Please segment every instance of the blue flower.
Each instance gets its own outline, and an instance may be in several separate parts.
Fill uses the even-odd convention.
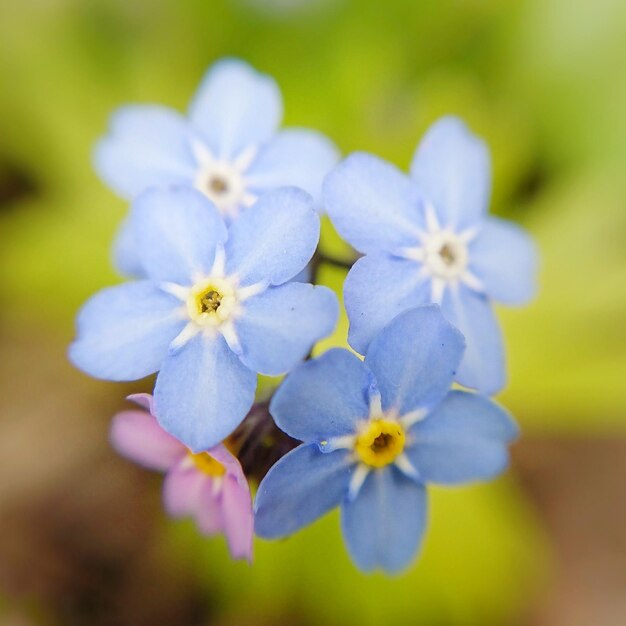
[[[164,106],[152,105],[126,106],[117,111],[112,118],[110,132],[97,146],[95,153],[95,167],[101,178],[123,197],[132,198],[150,186],[177,184],[194,186],[208,197],[226,218],[232,218],[266,192],[284,186],[297,186],[319,199],[323,177],[338,160],[338,152],[333,143],[317,131],[295,128],[277,131],[283,114],[280,90],[273,79],[257,72],[243,61],[225,59],[214,64],[206,74],[190,106],[188,118]],[[117,264],[122,271],[131,275],[138,275],[138,264],[128,225],[124,225],[116,245]]]
[[[437,305],[414,308],[397,316],[370,344],[364,362],[344,349],[332,349],[316,360],[301,364],[288,376],[271,401],[270,411],[281,429],[303,443],[274,465],[259,487],[255,505],[255,530],[263,538],[277,538],[293,533],[336,506],[341,506],[343,534],[350,554],[359,568],[367,571],[378,567],[393,573],[406,567],[413,559],[421,543],[426,523],[426,483],[455,484],[494,477],[506,467],[508,460],[507,444],[517,435],[517,428],[507,413],[488,398],[465,391],[449,391],[465,345],[461,334],[446,321]]]
[[[491,395],[502,388],[506,379],[504,352],[499,326],[492,310],[491,300],[517,306],[530,299],[535,290],[536,254],[533,243],[521,228],[499,219],[487,216],[490,190],[490,158],[485,144],[470,133],[459,119],[448,117],[437,121],[427,133],[413,159],[410,177],[375,156],[361,153],[351,155],[329,174],[324,185],[324,199],[330,217],[341,236],[364,255],[348,274],[344,287],[345,304],[350,322],[349,343],[363,355],[375,335],[400,312],[427,303],[439,303],[444,314],[465,336],[467,349],[458,373],[458,382]]]
[[[154,392],[155,414],[162,427],[195,451],[207,450],[227,437],[243,419],[255,399],[256,374],[277,375],[291,370],[317,340],[332,332],[339,311],[335,295],[327,288],[292,282],[285,284],[304,267],[314,253],[319,237],[319,218],[307,193],[290,187],[266,194],[228,229],[215,205],[191,188],[151,189],[137,197],[129,219],[146,279],[130,282],[101,291],[88,301],[77,318],[78,336],[70,349],[70,358],[76,366],[94,377],[118,381],[139,379],[159,370]]]

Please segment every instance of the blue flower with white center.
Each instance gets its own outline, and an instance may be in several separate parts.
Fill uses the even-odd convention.
[[[270,410],[279,427],[303,443],[275,464],[260,485],[255,502],[255,530],[260,537],[277,538],[291,534],[337,506],[341,507],[343,533],[349,552],[359,568],[367,571],[378,567],[394,573],[411,563],[421,543],[426,523],[426,482],[453,485],[494,477],[508,465],[507,444],[517,435],[517,427],[508,414],[488,398],[465,391],[449,391],[464,348],[463,336],[447,322],[436,304],[412,309],[399,315],[372,340],[364,360],[343,349],[332,349],[315,360],[299,365],[285,380],[271,401]]]
[[[278,86],[272,78],[256,71],[243,61],[224,59],[214,64],[206,74],[190,106],[188,118],[166,107],[155,105],[126,106],[117,111],[112,118],[109,135],[100,141],[95,152],[95,167],[101,178],[122,196],[129,199],[151,186],[176,184],[193,186],[207,196],[227,219],[231,219],[265,193],[283,186],[297,186],[319,199],[323,177],[338,161],[338,151],[330,140],[316,131],[297,128],[278,130],[282,115],[282,100]],[[131,275],[138,274],[139,261],[136,257],[130,227],[126,224],[121,230],[116,246],[116,259],[120,270]]]
[[[485,144],[471,133],[459,119],[448,117],[438,121],[430,128],[414,156],[410,177],[378,158],[364,153],[352,154],[327,176],[324,186],[324,199],[328,213],[339,233],[355,248],[366,255],[353,266],[344,285],[345,304],[350,322],[349,343],[363,355],[375,335],[400,312],[427,303],[439,303],[444,314],[465,336],[467,349],[457,375],[458,382],[491,395],[505,386],[506,374],[503,344],[498,324],[492,309],[492,299],[512,306],[525,303],[535,292],[536,252],[532,241],[522,229],[513,224],[487,215],[490,191],[490,158]]]
[[[292,187],[265,194],[252,209],[227,228],[216,207],[196,190],[179,187],[147,190],[136,199],[129,219],[146,279],[130,282],[101,291],[88,301],[77,318],[78,336],[70,348],[70,358],[76,366],[94,377],[117,381],[137,380],[158,371],[154,394],[155,414],[162,427],[197,453],[217,445],[237,427],[253,404],[257,374],[278,375],[291,370],[308,352],[314,343],[332,331],[339,313],[335,294],[327,288],[288,281],[309,262],[319,239],[319,217],[308,194]]]

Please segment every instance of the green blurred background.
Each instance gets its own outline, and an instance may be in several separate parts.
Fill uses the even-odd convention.
[[[303,625],[622,625],[626,623],[626,328],[626,4],[621,0],[362,0],[0,0],[0,468],[0,623],[10,625]],[[432,489],[430,526],[421,560],[401,577],[365,576],[354,570],[342,546],[335,514],[294,537],[278,543],[257,542],[254,566],[230,562],[222,539],[203,540],[189,524],[168,522],[160,510],[160,480],[115,457],[107,445],[108,421],[132,387],[93,381],[72,370],[64,358],[77,308],[94,290],[118,280],[110,265],[110,242],[127,207],[98,181],[91,167],[91,150],[115,107],[128,102],[159,102],[184,110],[206,67],[224,55],[239,56],[276,78],[284,93],[287,125],[311,126],[333,136],[343,153],[367,149],[406,168],[421,134],[439,115],[455,112],[490,143],[494,164],[493,211],[524,224],[538,239],[542,255],[541,294],[528,309],[500,311],[509,349],[510,385],[500,398],[522,422],[525,437],[514,447],[512,471],[494,484],[461,489]],[[342,272],[326,268],[320,280],[337,288]],[[325,246],[339,245],[327,230]]]

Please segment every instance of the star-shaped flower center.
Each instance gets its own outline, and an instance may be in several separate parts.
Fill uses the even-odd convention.
[[[246,300],[263,292],[267,287],[267,283],[262,282],[241,286],[237,275],[226,275],[225,270],[225,257],[223,247],[218,247],[211,271],[206,275],[195,276],[192,286],[185,286],[173,283],[162,283],[162,289],[179,299],[182,305],[178,313],[188,322],[171,344],[171,348],[178,349],[200,333],[213,339],[220,333],[234,352],[239,354],[241,349],[235,326],[235,321],[245,313],[244,304]]]
[[[197,164],[195,187],[210,199],[224,216],[231,217],[236,217],[241,207],[248,207],[257,199],[249,190],[245,175],[247,169],[254,159],[256,151],[251,149],[243,152],[233,159],[216,158],[206,146],[199,142],[194,142],[192,148]]]
[[[431,302],[441,304],[445,290],[449,286],[455,287],[461,282],[476,291],[483,292],[483,286],[481,282],[472,272],[470,266],[470,252],[469,245],[478,232],[476,228],[468,228],[464,230],[458,231],[449,226],[443,227],[437,218],[435,211],[431,205],[427,205],[425,211],[425,228],[419,230],[417,234],[419,241],[416,246],[404,248],[399,251],[399,255],[405,258],[418,261],[421,267],[421,275],[431,280]]]
[[[243,204],[246,193],[246,186],[242,174],[231,163],[221,162],[205,163],[199,170],[196,181],[196,187],[209,198],[223,215],[236,216],[239,206]]]
[[[431,275],[447,280],[458,279],[463,275],[467,267],[468,257],[467,244],[460,235],[448,230],[444,230],[434,233],[429,233],[424,237],[422,249],[424,266]]]
[[[360,423],[355,433],[340,436],[321,441],[319,445],[321,450],[328,453],[338,449],[352,450],[352,457],[356,465],[350,481],[348,498],[355,498],[369,473],[393,465],[407,476],[416,477],[417,473],[405,453],[405,446],[412,444],[409,430],[414,424],[424,418],[425,412],[419,409],[400,416],[394,411],[384,412],[381,405],[381,396],[377,393],[373,393],[370,398],[369,417]]]

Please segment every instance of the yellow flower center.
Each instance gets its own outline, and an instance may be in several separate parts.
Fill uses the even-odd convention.
[[[225,474],[226,470],[223,465],[212,457],[206,452],[202,452],[196,454],[189,452],[189,456],[198,470],[212,477],[219,477]]]
[[[187,310],[191,319],[198,324],[204,326],[218,326],[237,310],[237,298],[233,284],[229,281],[223,278],[212,277],[200,282],[193,286],[187,301]]]
[[[398,422],[382,419],[375,419],[368,424],[366,429],[358,435],[355,446],[355,451],[362,462],[369,466],[377,468],[383,467],[393,462],[403,451],[406,439],[404,429]]]
[[[215,312],[219,308],[222,298],[222,294],[214,289],[210,288],[205,292],[200,294],[196,299],[199,314]]]

